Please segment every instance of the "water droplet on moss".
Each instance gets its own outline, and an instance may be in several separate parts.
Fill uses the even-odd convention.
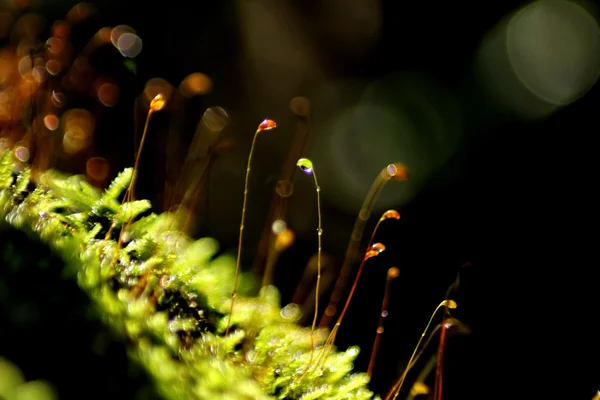
[[[281,315],[284,319],[295,322],[296,321],[301,317],[302,313],[300,307],[296,304],[292,303],[285,306],[285,307],[281,309]]]

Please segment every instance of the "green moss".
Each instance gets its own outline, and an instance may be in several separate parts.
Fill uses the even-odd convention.
[[[368,379],[365,374],[351,372],[359,349],[351,348],[344,352],[332,351],[321,368],[309,368],[305,375],[307,364],[320,353],[311,353],[310,329],[296,325],[298,314],[292,306],[281,309],[278,292],[274,287],[265,288],[257,298],[238,296],[231,324],[233,329],[229,336],[224,336],[234,277],[234,260],[226,256],[213,259],[218,249],[216,241],[207,238],[193,241],[177,230],[178,223],[172,214],[139,216],[150,209],[147,200],[121,204],[118,199],[132,177],[131,169],[124,171],[104,193],[100,193],[79,177],[65,177],[53,172],[45,174],[35,188],[27,190],[28,171],[15,173],[10,151],[0,158],[0,225],[8,225],[42,240],[62,259],[65,265],[63,272],[73,279],[87,295],[96,314],[114,335],[126,343],[129,357],[141,365],[154,382],[155,389],[164,399],[369,399],[374,395],[367,389]],[[127,241],[121,249],[117,244],[119,229],[114,229],[110,240],[104,240],[111,225],[122,226],[130,219],[135,219],[123,235]],[[327,332],[320,331],[315,334],[316,341],[323,341]],[[28,274],[37,273],[34,267]]]
[[[36,400],[53,400],[58,399],[54,390],[48,383],[41,381],[34,381],[26,382],[24,377],[20,370],[13,364],[0,356],[0,398],[8,400],[17,400],[21,399]]]

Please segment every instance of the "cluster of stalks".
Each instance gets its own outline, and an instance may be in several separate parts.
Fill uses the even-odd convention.
[[[265,229],[262,235],[254,268],[263,271],[262,286],[266,287],[272,283],[273,268],[282,252],[291,246],[294,240],[293,232],[286,223],[287,200],[293,192],[296,168],[312,177],[316,193],[317,215],[316,227],[318,244],[316,256],[308,265],[294,300],[300,302],[310,281],[316,281],[310,300],[314,304],[304,305],[304,310],[313,309],[311,328],[311,358],[304,371],[297,379],[302,381],[310,369],[320,369],[334,347],[336,338],[356,290],[365,265],[386,250],[386,244],[376,240],[380,225],[400,220],[400,214],[395,210],[389,210],[381,215],[365,247],[361,248],[364,230],[380,193],[389,181],[405,182],[408,178],[408,169],[400,163],[392,163],[384,167],[375,179],[367,194],[357,217],[343,261],[329,299],[321,314],[320,297],[323,291],[323,277],[326,285],[332,282],[335,275],[330,261],[322,256],[322,228],[321,192],[314,163],[303,156],[310,130],[310,103],[306,98],[298,97],[290,102],[291,111],[296,117],[295,133],[276,188]],[[214,159],[229,143],[221,138],[221,133],[227,125],[229,117],[221,107],[211,107],[203,115],[182,166],[174,171],[179,177],[174,184],[170,173],[165,190],[165,208],[181,215],[183,233],[189,233],[206,185],[206,177]],[[48,116],[58,114],[46,107],[60,107],[54,80],[36,82],[36,65],[41,65],[38,59],[63,61],[60,50],[49,45],[42,56],[31,50],[31,67],[22,78],[32,80],[32,88],[19,104],[30,102],[32,121],[28,132],[21,141],[29,151],[35,169],[42,170],[51,166],[49,153],[53,147],[43,148],[44,136],[53,126]],[[439,333],[438,351],[416,379],[408,398],[430,392],[423,382],[435,367],[434,400],[440,400],[442,396],[443,358],[448,329],[458,327],[465,333],[468,329],[449,313],[458,306],[448,292],[446,299],[435,309],[404,370],[384,399],[397,399],[409,373],[435,335]],[[146,89],[136,102],[136,111],[146,99],[147,111],[139,145],[135,139],[135,160],[132,179],[122,199],[123,203],[135,200],[135,186],[138,176],[140,159],[152,116],[168,106],[182,108],[182,103],[192,95],[204,93],[210,85],[210,80],[202,74],[192,74],[176,89],[165,82],[154,80],[146,85]],[[236,302],[241,267],[241,256],[253,153],[259,136],[277,127],[277,122],[267,118],[260,122],[253,136],[247,163],[238,244],[234,286],[230,301],[228,322],[225,335],[229,335]],[[400,269],[393,265],[387,272],[379,320],[376,329],[367,374],[372,377],[387,315],[393,282],[400,274]],[[88,58],[91,52],[109,42],[117,28],[105,27],[98,32],[73,63]],[[324,343],[316,343],[314,336],[316,330],[332,328]],[[67,41],[66,35],[61,36],[66,23],[55,25],[53,38]],[[121,225],[118,237],[119,247],[124,241],[130,221]],[[431,325],[440,308],[444,311],[443,320],[430,331]],[[354,274],[354,280],[340,311],[339,306],[345,294],[348,281]],[[109,240],[117,226],[115,220],[104,239]],[[74,15],[81,15],[81,6],[76,6],[71,19],[79,21]],[[43,127],[34,113],[45,113]],[[46,61],[45,68],[55,65]],[[322,271],[325,263],[326,273]]]

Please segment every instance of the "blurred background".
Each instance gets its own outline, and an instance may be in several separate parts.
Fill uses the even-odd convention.
[[[5,49],[0,56],[0,146],[19,146],[25,160],[38,153],[39,166],[87,175],[92,183],[103,188],[122,169],[133,164],[151,98],[162,92],[168,97],[166,108],[152,116],[141,158],[136,197],[152,199],[156,213],[174,208],[179,181],[187,170],[200,188],[194,202],[190,234],[217,238],[223,252],[236,252],[247,158],[255,129],[264,118],[276,120],[278,128],[260,134],[253,157],[242,260],[245,270],[262,274],[261,235],[270,228],[269,211],[294,138],[307,136],[306,147],[293,147],[314,163],[322,194],[323,250],[334,281],[337,277],[357,214],[373,180],[389,163],[402,162],[409,170],[408,182],[389,181],[380,195],[364,234],[368,237],[382,212],[395,208],[403,218],[383,223],[375,240],[386,244],[386,251],[367,265],[337,342],[341,349],[357,343],[362,349],[355,368],[366,370],[379,316],[388,268],[398,266],[401,275],[394,280],[383,339],[370,388],[383,395],[403,369],[429,317],[460,271],[461,277],[453,315],[471,328],[471,335],[450,337],[445,358],[444,398],[541,398],[560,384],[572,398],[590,399],[599,387],[597,295],[597,193],[596,144],[600,91],[594,86],[600,74],[600,29],[596,2],[553,0],[473,3],[352,0],[262,0],[161,2],[5,0],[0,8],[0,39]],[[274,273],[274,283],[280,288],[284,305],[292,300],[306,265],[317,250],[317,202],[312,177],[296,173],[284,216],[296,242],[282,254]],[[198,127],[219,140],[206,172],[200,175],[184,161]],[[14,63],[50,95],[43,102],[27,103],[28,85],[18,86],[20,102],[13,101]],[[42,131],[34,141],[12,117],[21,106]],[[328,301],[333,280],[320,301]]]

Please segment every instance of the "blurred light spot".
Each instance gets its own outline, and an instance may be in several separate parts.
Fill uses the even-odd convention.
[[[488,35],[481,48],[480,59],[484,82],[492,96],[502,107],[508,107],[522,116],[538,118],[546,115],[584,95],[596,82],[600,73],[600,28],[597,22],[589,12],[577,3],[563,0],[542,0],[527,5],[501,24]]]
[[[76,125],[81,127],[85,130],[91,133],[93,129],[94,125],[94,118],[90,111],[83,109],[71,109],[66,112],[63,117],[65,121],[65,127],[68,128]]]
[[[47,129],[51,131],[55,131],[59,126],[59,121],[58,117],[54,114],[49,114],[44,117],[44,124]]]
[[[64,43],[60,38],[54,37],[50,37],[46,42],[47,47],[48,45],[48,51],[53,54],[58,54],[62,52],[64,48]]]
[[[114,27],[111,32],[110,39],[112,43],[117,49],[119,48],[118,43],[119,40],[122,35],[126,33],[135,33],[134,29],[128,26],[124,25],[119,25],[115,27]]]
[[[192,73],[185,78],[180,85],[180,89],[183,95],[187,97],[191,97],[196,95],[200,95],[208,93],[212,88],[212,82],[210,78],[206,75],[201,73]]]
[[[33,70],[32,74],[36,82],[41,83],[45,81],[47,77],[47,72],[45,67],[41,66],[36,66]]]
[[[21,146],[19,146],[15,149],[14,154],[17,159],[22,162],[26,162],[28,161],[30,157],[30,153],[27,147]]]
[[[167,100],[169,100],[174,90],[173,86],[169,82],[164,79],[156,77],[149,80],[146,84],[144,90],[144,96],[148,104],[160,94]]]
[[[87,145],[87,136],[85,132],[81,129],[77,127],[73,127],[65,131],[63,139],[63,148],[65,152],[71,154],[76,153],[84,149]]]
[[[52,31],[52,36],[57,37],[63,39],[67,38],[70,34],[71,30],[70,24],[68,22],[64,21],[57,21],[53,24]]]
[[[399,268],[395,267],[392,267],[388,269],[387,277],[391,279],[397,278],[400,274],[400,272]],[[384,317],[387,316],[387,311],[384,311],[386,315],[384,315]]]
[[[119,88],[117,85],[110,83],[107,82],[100,84],[97,90],[97,96],[99,101],[104,105],[108,107],[112,107],[116,105],[118,101],[119,95]]]
[[[415,382],[412,387],[410,393],[412,397],[416,397],[420,395],[424,395],[429,394],[430,391],[429,387],[425,384],[421,382]]]
[[[354,81],[341,81],[324,86],[311,100],[320,111],[313,119],[313,139],[308,156],[316,165],[320,165],[319,179],[322,187],[329,188],[322,193],[326,199],[347,212],[358,213],[368,191],[375,179],[389,164],[398,163],[404,164],[411,172],[411,178],[402,183],[388,182],[375,204],[373,212],[396,207],[408,202],[458,147],[462,131],[459,106],[453,97],[434,83],[431,78],[412,73],[394,73],[367,84]],[[304,220],[299,217],[289,222],[298,230],[308,228]]]
[[[24,56],[19,60],[18,67],[19,74],[24,78],[28,77],[31,72],[32,66],[32,62],[31,57],[27,56]]]
[[[113,29],[112,27],[103,27],[96,33],[95,37],[98,41],[103,43],[107,43],[111,42],[111,36]]]
[[[273,222],[272,227],[272,232],[276,234],[278,234],[284,231],[287,227],[287,225],[285,221],[281,220],[277,220]]]
[[[215,132],[220,132],[224,129],[228,122],[229,118],[228,114],[223,108],[219,107],[209,107],[205,112],[202,118],[204,124],[210,131]]]
[[[336,176],[330,176],[323,184],[329,180],[337,187],[342,184],[341,196],[336,203],[343,207],[356,207],[362,203],[362,199],[380,170],[387,164],[396,160],[405,162],[414,166],[422,156],[414,141],[410,140],[415,134],[410,123],[400,114],[387,107],[374,104],[357,104],[337,114],[331,126],[331,132],[328,145],[323,150],[329,152],[334,169],[332,173]],[[397,202],[398,188],[389,187],[380,198],[387,208]],[[390,192],[396,194],[390,199]],[[326,177],[322,176],[321,181]]]
[[[30,73],[24,77],[20,83],[19,88],[20,96],[23,97],[27,97],[32,96],[35,92],[37,88],[37,84],[33,78],[33,75]]]
[[[92,115],[89,111],[82,109],[71,109],[63,115],[64,136],[63,137],[63,148],[65,152],[71,154],[76,153],[86,148],[92,143],[94,126],[95,123]]]
[[[588,90],[596,81],[600,72],[600,30],[594,18],[584,9],[576,3],[559,0],[537,2],[526,7],[510,21],[507,32],[507,50],[513,69],[524,85],[541,98],[551,103],[560,104],[567,104]]]
[[[52,92],[51,100],[52,104],[56,107],[61,107],[63,106],[65,101],[65,97],[63,93],[55,91]]]
[[[26,39],[20,39],[17,45],[16,51],[14,51],[14,52],[19,59],[25,56],[30,57],[33,46],[31,41]]]
[[[286,228],[278,234],[277,235],[275,240],[275,244],[276,248],[280,250],[289,248],[294,242],[295,238],[295,236],[294,232],[290,229]]]
[[[142,48],[142,42],[140,38],[136,34],[132,33],[125,33],[118,38],[117,48],[123,56],[131,58],[135,58],[141,52]]]
[[[93,157],[87,160],[86,167],[86,172],[88,180],[95,182],[101,182],[105,181],[108,177],[109,171],[109,164],[107,160],[101,157]]]
[[[46,69],[49,74],[55,76],[59,74],[61,70],[61,65],[59,61],[57,60],[48,60],[46,63]]]
[[[66,19],[71,23],[76,24],[80,23],[91,16],[93,10],[89,3],[81,2],[72,7],[67,14]]]

